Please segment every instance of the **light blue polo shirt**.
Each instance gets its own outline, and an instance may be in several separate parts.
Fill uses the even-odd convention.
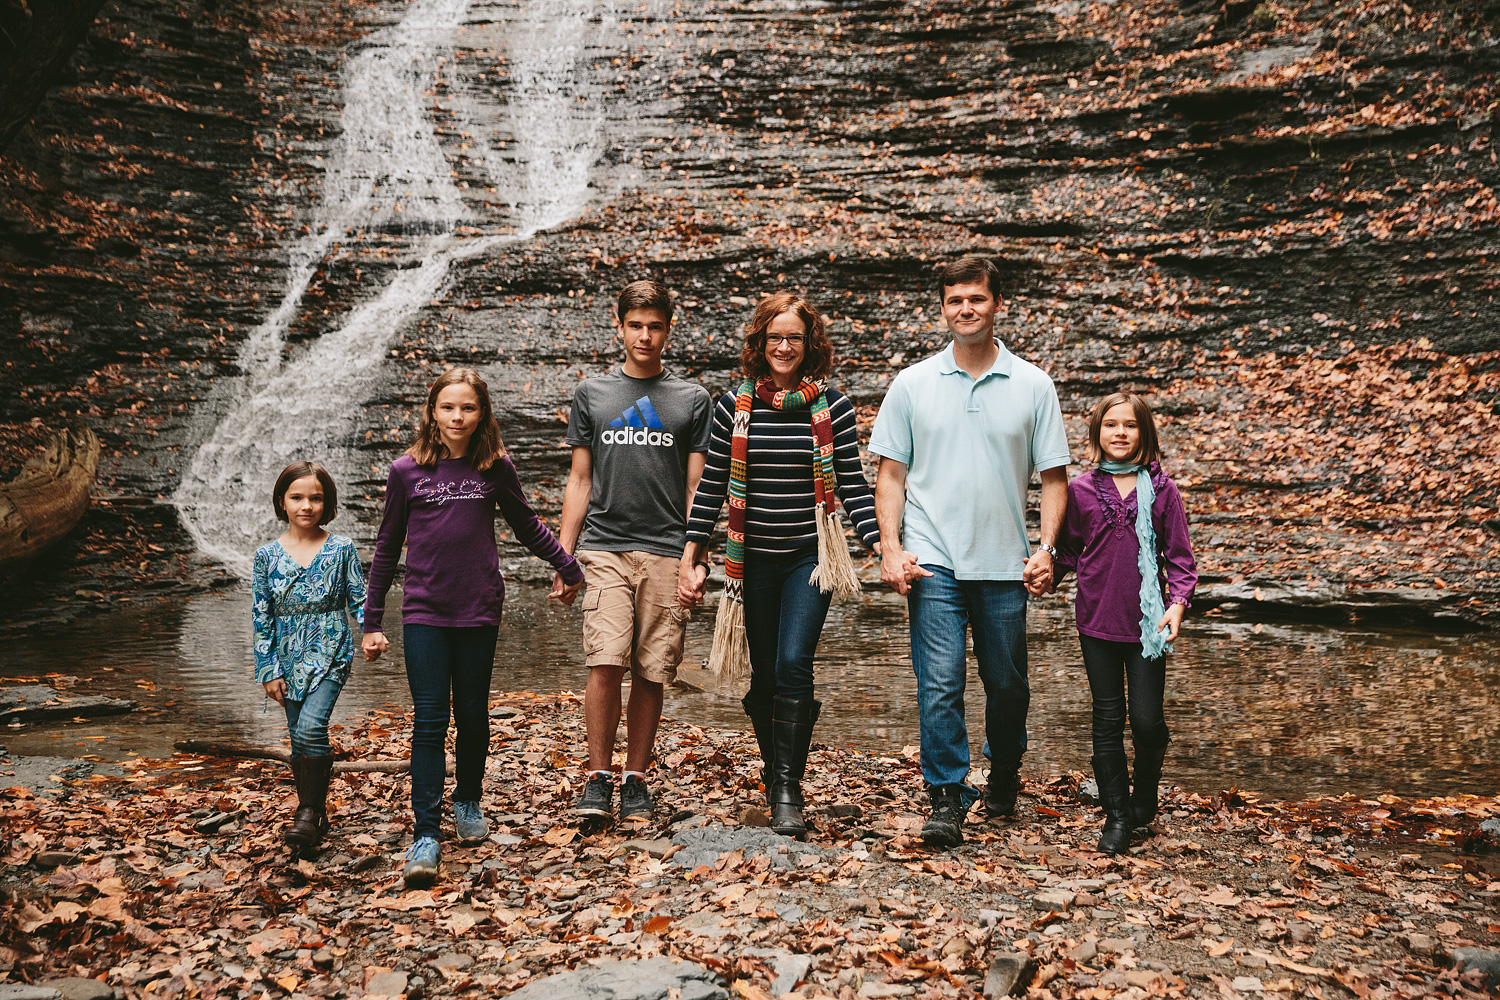
[[[1059,403],[1051,378],[1039,368],[1015,356],[997,341],[998,358],[977,381],[956,364],[952,343],[941,352],[897,373],[877,414],[870,445],[873,453],[908,465],[903,545],[922,562],[946,567],[960,580],[1021,580],[1029,548],[1025,517],[1027,488],[1033,472],[1066,466],[1071,461]]]

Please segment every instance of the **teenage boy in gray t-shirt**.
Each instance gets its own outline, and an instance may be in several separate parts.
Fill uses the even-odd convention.
[[[618,297],[615,320],[626,350],[622,367],[584,381],[575,390],[566,438],[573,451],[559,538],[566,551],[575,551],[585,570],[584,635],[588,679],[585,700],[590,775],[575,811],[584,820],[612,817],[612,758],[621,710],[621,686],[627,670],[633,675],[627,710],[627,754],[621,782],[620,813],[622,819],[649,819],[654,805],[643,778],[651,758],[666,685],[676,678],[689,611],[677,599],[678,560],[684,547],[687,514],[704,467],[711,431],[711,400],[707,390],[664,371],[661,359],[671,328],[673,305],[667,288],[652,280],[627,284]],[[554,582],[553,594],[565,594],[560,579]]]

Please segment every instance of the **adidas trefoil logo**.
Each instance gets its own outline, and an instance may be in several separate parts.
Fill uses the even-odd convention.
[[[635,401],[635,405],[625,409],[621,417],[613,420],[601,434],[602,444],[660,446],[669,447],[674,444],[674,435],[665,429],[648,396],[643,396]]]

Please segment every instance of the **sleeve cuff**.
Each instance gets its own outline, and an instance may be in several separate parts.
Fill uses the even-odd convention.
[[[911,452],[899,453],[893,449],[872,442],[868,449],[871,453],[884,458],[888,458],[892,460],[907,465],[911,465]]]
[[[1071,463],[1071,457],[1066,455],[1061,457],[1052,457],[1037,461],[1034,466],[1038,472],[1046,471],[1060,467],[1065,467]]]

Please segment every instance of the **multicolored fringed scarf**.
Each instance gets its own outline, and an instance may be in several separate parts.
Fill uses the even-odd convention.
[[[859,594],[860,588],[836,506],[833,431],[824,382],[804,379],[795,389],[779,390],[771,379],[765,376],[756,382],[744,378],[737,391],[731,443],[728,501],[729,508],[725,560],[726,585],[717,617],[710,670],[723,679],[740,680],[750,676],[751,670],[743,616],[743,578],[750,419],[754,398],[780,411],[808,410],[814,444],[814,516],[817,527],[819,558],[809,582],[841,598]]]

